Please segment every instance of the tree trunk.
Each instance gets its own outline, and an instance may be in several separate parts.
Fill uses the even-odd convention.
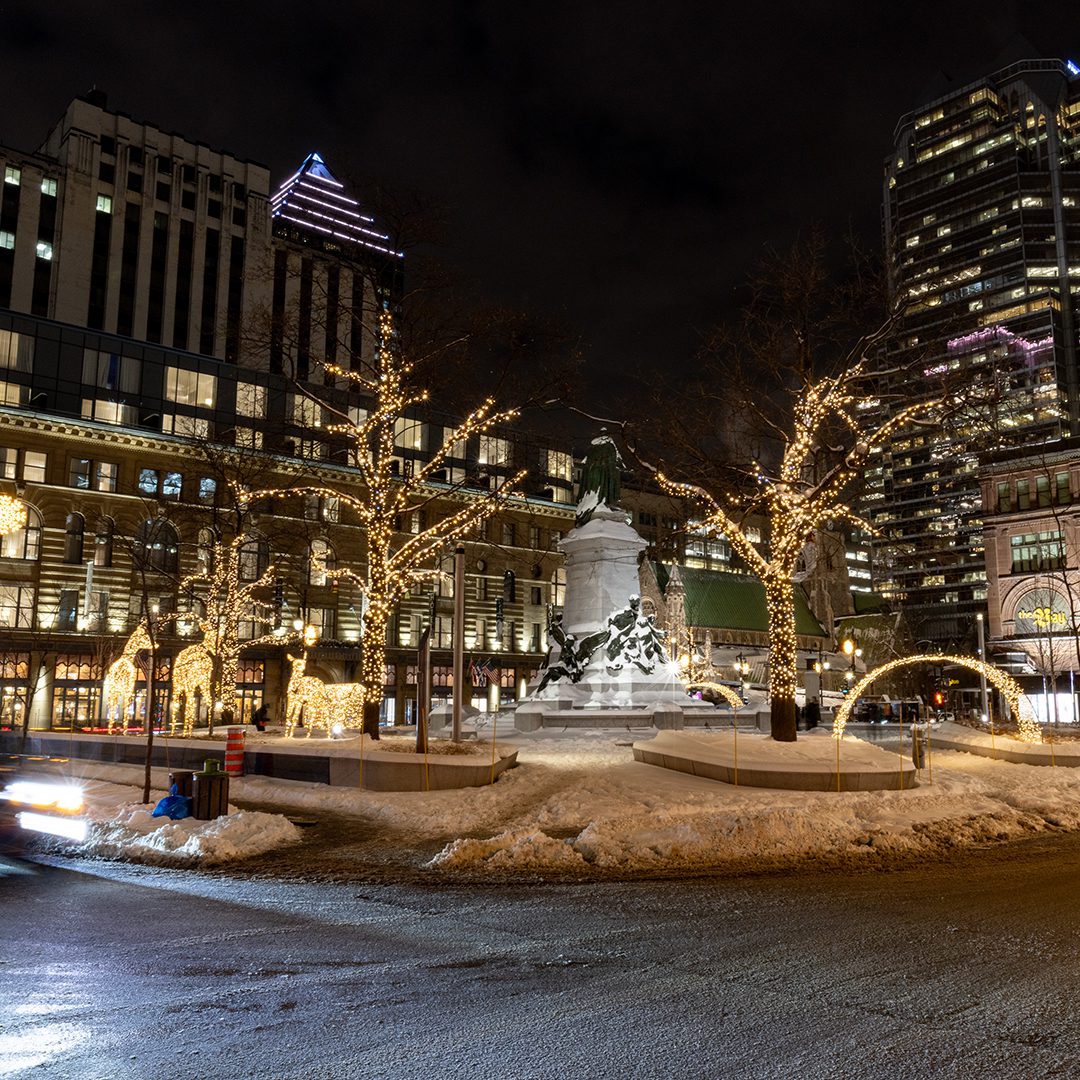
[[[798,678],[797,647],[794,601],[794,585],[786,575],[779,578],[771,578],[765,581],[769,626],[769,684],[771,708],[770,726],[772,738],[777,741],[796,742],[795,692]]]
[[[375,740],[379,740],[379,716],[384,693],[387,618],[376,614],[376,605],[372,604],[369,608],[364,630],[362,646],[361,681],[364,688],[363,732]]]

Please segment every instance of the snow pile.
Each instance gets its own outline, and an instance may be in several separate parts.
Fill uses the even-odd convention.
[[[924,769],[920,786],[908,791],[854,792],[792,792],[728,786],[616,758],[630,748],[595,746],[592,767],[580,772],[584,748],[579,739],[536,752],[521,751],[534,775],[534,801],[488,839],[455,839],[427,864],[433,869],[489,873],[597,871],[619,875],[724,868],[772,868],[799,862],[842,865],[881,865],[902,859],[937,857],[957,848],[1015,839],[1052,830],[1080,830],[1080,770],[1011,764],[945,750],[933,753],[933,784]],[[845,755],[880,749],[845,745]]]
[[[110,859],[122,859],[162,866],[212,865],[247,858],[300,840],[300,830],[283,816],[260,812],[240,811],[209,821],[187,818],[176,821],[161,817],[152,817],[149,809],[144,804],[129,804],[116,808],[112,816],[104,817],[102,808],[97,807],[90,821],[87,838],[77,849],[79,854]]]
[[[244,859],[299,841],[301,831],[281,814],[237,810],[209,822],[188,817],[177,821],[150,815],[154,806],[132,801],[137,789],[106,783],[89,783],[87,787],[87,838],[80,843],[44,837],[37,839],[35,845],[38,849],[94,857],[176,867],[219,864]]]

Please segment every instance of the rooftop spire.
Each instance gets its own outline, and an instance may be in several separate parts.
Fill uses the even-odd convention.
[[[357,201],[345,194],[344,185],[334,177],[319,153],[313,151],[305,159],[296,172],[283,183],[271,200],[271,216],[307,231],[311,231],[328,240],[344,241],[399,258],[403,254],[393,249],[388,235],[376,230],[373,218],[361,212]]]

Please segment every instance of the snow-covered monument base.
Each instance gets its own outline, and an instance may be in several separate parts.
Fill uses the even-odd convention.
[[[585,464],[575,526],[559,543],[566,556],[565,608],[550,628],[548,657],[526,696],[514,711],[517,729],[529,732],[545,726],[572,727],[614,727],[650,725],[660,728],[682,728],[685,709],[702,708],[702,703],[690,700],[676,665],[669,659],[663,633],[656,628],[652,618],[641,613],[637,567],[646,543],[630,525],[628,515],[617,507],[620,463],[615,446],[606,435],[595,440]]]

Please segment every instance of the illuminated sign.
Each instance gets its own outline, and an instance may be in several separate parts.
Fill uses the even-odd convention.
[[[1069,603],[1067,598],[1055,589],[1041,588],[1031,590],[1022,597],[1017,606],[1014,619],[1016,634],[1026,634],[1067,631],[1071,624]]]

